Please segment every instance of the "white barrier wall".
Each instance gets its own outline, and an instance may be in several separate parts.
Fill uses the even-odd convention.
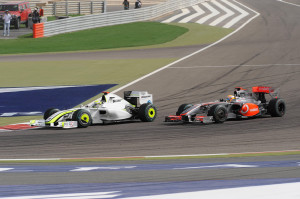
[[[163,3],[139,9],[125,10],[123,11],[109,12],[98,14],[77,17],[69,18],[61,20],[57,20],[44,23],[44,36],[51,36],[59,34],[82,30],[99,27],[128,23],[142,21],[146,21],[183,8],[207,1],[208,0],[169,0]]]

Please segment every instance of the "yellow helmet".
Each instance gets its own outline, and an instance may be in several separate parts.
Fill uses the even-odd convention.
[[[230,102],[234,99],[236,98],[232,95],[228,95],[226,101],[229,102]]]

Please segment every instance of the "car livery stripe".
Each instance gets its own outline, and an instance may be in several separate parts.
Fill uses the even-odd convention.
[[[50,124],[55,122],[64,115],[65,115],[72,112],[77,111],[75,110],[69,110],[71,111],[66,111],[61,113],[57,115],[49,121],[46,122],[46,124]]]

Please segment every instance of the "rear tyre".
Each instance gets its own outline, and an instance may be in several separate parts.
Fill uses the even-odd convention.
[[[224,106],[216,104],[217,105],[214,105],[210,108],[208,112],[208,116],[213,116],[213,118],[216,124],[217,123],[222,123],[226,121],[227,119],[228,114],[227,110]]]
[[[43,117],[45,120],[51,116],[52,115],[56,113],[57,112],[59,112],[59,109],[51,108],[45,111],[47,112],[44,113],[44,117]]]
[[[192,104],[183,104],[181,105],[180,105],[177,112],[176,113],[177,117],[178,116],[187,109],[193,106]]]
[[[147,103],[146,104],[142,104],[139,109],[138,114],[139,117],[141,121],[146,122],[153,122],[155,119],[157,115],[157,111],[156,107],[153,104]]]
[[[268,105],[268,111],[272,117],[281,117],[285,114],[286,108],[285,101],[282,99],[278,98],[274,98],[272,99],[271,99]]]
[[[78,122],[78,127],[81,128],[85,128],[91,125],[92,123],[92,118],[90,114],[87,110],[83,109],[78,109],[80,110],[75,111],[72,116],[72,120]]]

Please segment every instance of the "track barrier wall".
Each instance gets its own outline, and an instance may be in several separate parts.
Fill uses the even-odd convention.
[[[44,23],[35,23],[37,24],[33,24],[33,38],[39,38],[44,37]]]
[[[42,35],[40,28],[36,36],[43,37],[46,37],[55,35],[65,33],[83,30],[100,27],[115,25],[130,23],[134,22],[145,21],[156,18],[179,9],[194,5],[209,0],[170,0],[156,5],[143,8],[139,9],[135,9],[112,12],[101,13],[97,14],[75,17],[64,19],[47,22],[44,23],[44,30]],[[33,38],[39,38],[35,37]]]

